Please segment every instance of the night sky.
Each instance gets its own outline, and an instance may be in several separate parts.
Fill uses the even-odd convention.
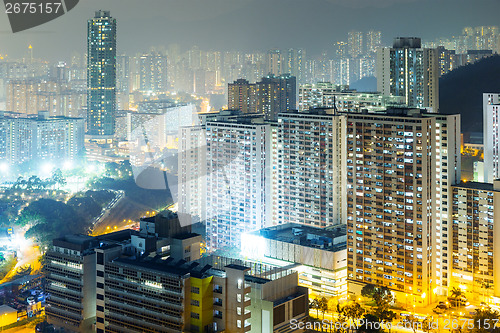
[[[96,9],[109,10],[118,21],[118,52],[132,54],[147,50],[151,47],[176,43],[184,49],[196,45],[205,50],[265,50],[273,48],[303,47],[311,54],[317,54],[324,50],[329,50],[335,41],[347,40],[347,32],[351,30],[367,31],[371,29],[382,31],[383,43],[390,44],[394,36],[416,36],[427,40],[461,34],[464,26],[500,25],[500,0],[81,0],[77,7],[58,19],[28,31],[12,34],[6,14],[0,12],[0,54],[8,54],[10,58],[22,57],[29,44],[33,44],[35,57],[51,60],[68,60],[72,52],[85,53],[86,41],[86,20],[94,15]]]

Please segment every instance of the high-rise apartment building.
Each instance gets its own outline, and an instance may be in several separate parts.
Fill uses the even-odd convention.
[[[468,182],[453,186],[453,205],[450,214],[452,218],[450,241],[448,248],[450,255],[450,266],[451,282],[449,287],[459,288],[471,302],[485,302],[500,305],[500,252],[499,240],[500,230],[500,181],[496,180],[492,184]]]
[[[207,154],[206,217],[206,243],[210,251],[226,247],[234,247],[239,248],[242,233],[262,228],[270,221],[271,181],[271,125],[263,122],[262,116],[247,116],[235,117],[220,115],[214,120],[207,121],[206,126]]]
[[[500,129],[499,124],[500,120],[500,93],[483,93],[483,125],[484,159],[484,180],[489,183],[494,183],[492,182],[500,177]]]
[[[120,110],[128,110],[129,106],[130,98],[129,100],[131,78],[130,71],[130,60],[129,56],[125,55],[118,55],[116,62],[116,74],[117,72],[116,81],[116,85],[117,107]]]
[[[278,172],[278,195],[277,224],[299,223],[316,227],[325,227],[333,225],[345,220],[343,209],[346,203],[343,199],[343,195],[346,191],[344,178],[346,171],[346,164],[342,154],[345,154],[346,120],[345,116],[334,116],[320,110],[312,110],[304,112],[296,112],[280,113],[278,121],[277,146]]]
[[[297,109],[296,108],[296,80],[295,76],[285,75],[276,76],[270,75],[263,78],[258,82],[256,84],[256,112],[264,115],[266,120],[277,120],[278,113]]]
[[[357,31],[350,31],[348,34],[348,53],[350,57],[355,58],[360,56],[364,53],[363,34],[364,33]]]
[[[441,76],[449,72],[454,69],[455,50],[449,50],[447,49],[443,46],[439,46],[438,48],[437,46],[438,57],[438,61],[440,72],[440,76]]]
[[[59,167],[63,167],[64,163],[77,161],[83,157],[84,143],[84,120],[80,118],[54,117],[49,117],[47,111],[39,113],[38,117],[23,118],[0,114],[0,157],[9,164],[14,165],[30,162],[39,163],[43,161],[49,163],[53,163]]]
[[[451,186],[460,181],[460,119],[458,115],[436,115],[423,113],[417,109],[393,109],[381,114],[349,114],[347,121],[347,193],[348,277],[350,281],[350,290],[357,292],[367,283],[388,287],[396,292],[396,297],[402,299],[410,295],[410,301],[417,305],[436,301],[435,295],[444,295],[452,279],[448,275],[452,260],[449,256],[452,221],[448,218],[452,203]]]
[[[139,59],[140,92],[148,93],[164,93],[168,90],[167,71],[168,66],[167,61],[167,57],[159,52],[154,51],[142,55]]]
[[[379,31],[369,31],[366,33],[365,42],[365,49],[366,53],[373,53],[377,52],[377,49],[382,46],[381,39],[381,32]]]
[[[206,131],[204,126],[190,126],[188,127],[181,127],[179,131],[178,173],[178,212],[186,217],[189,223],[203,222],[206,218],[206,180],[207,164],[206,160],[207,148]]]
[[[109,11],[104,11],[100,10],[95,13],[95,17],[88,20],[87,67],[87,85],[88,89],[87,116],[87,134],[92,137],[104,139],[111,139],[114,134],[115,128],[116,94],[116,19],[112,18]]]
[[[86,103],[86,91],[80,87],[76,81],[69,82],[65,80],[22,79],[10,79],[6,87],[6,110],[12,112],[27,114],[36,114],[41,111],[48,111],[50,116],[83,117],[82,110]]]
[[[256,84],[250,84],[247,80],[243,79],[239,79],[234,82],[228,84],[228,108],[231,110],[239,110],[245,113],[256,113],[256,95],[255,91],[256,87]]]
[[[287,49],[287,55],[286,72],[296,77],[297,83],[301,84],[305,83],[305,73],[306,51],[303,49]]]
[[[399,37],[394,39],[394,43],[392,48],[381,48],[377,53],[377,90],[384,95],[404,96],[406,103],[409,107],[426,108],[431,108],[432,112],[439,112],[439,78],[440,70],[438,60],[439,57],[436,49],[427,49],[421,47],[421,39],[412,37],[405,38]]]
[[[267,74],[278,76],[286,73],[286,67],[285,58],[281,50],[276,49],[274,50],[269,50],[267,54]]]
[[[379,93],[360,93],[353,91],[348,91],[346,85],[338,85],[327,82],[319,82],[315,84],[307,84],[299,86],[299,111],[306,111],[312,108],[331,108],[341,112],[362,112],[363,110],[374,111],[381,111],[391,106],[404,106],[404,97],[396,96],[384,96]]]

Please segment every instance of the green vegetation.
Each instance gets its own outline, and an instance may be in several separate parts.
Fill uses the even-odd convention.
[[[123,190],[128,198],[136,202],[150,207],[156,210],[161,210],[165,207],[171,205],[173,201],[169,191],[167,190],[156,190],[144,189],[136,185],[133,176],[125,179],[115,179],[107,177],[98,179],[95,179],[90,187],[96,189],[100,189],[104,190],[108,189],[117,190]]]
[[[65,234],[80,233],[86,233],[91,225],[92,219],[100,214],[102,210],[115,196],[114,192],[104,191],[88,191],[84,193],[79,193],[69,199],[67,203],[50,199],[40,199],[33,202],[23,210],[15,221],[16,225],[29,227],[25,235],[27,239],[33,237],[40,245],[47,245],[53,239]]]
[[[0,280],[1,280],[7,275],[9,271],[13,269],[17,263],[17,258],[13,256],[11,256],[11,257],[2,262],[0,266]]]

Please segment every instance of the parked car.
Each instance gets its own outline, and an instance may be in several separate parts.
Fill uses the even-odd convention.
[[[437,308],[438,308],[446,310],[448,307],[445,302],[439,302],[438,306],[437,304],[436,307]]]
[[[437,314],[441,314],[445,312],[446,308],[440,307],[438,304],[433,310],[433,312]]]

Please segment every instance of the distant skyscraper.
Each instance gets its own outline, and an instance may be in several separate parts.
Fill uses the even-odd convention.
[[[117,93],[117,105],[120,110],[128,110],[129,108],[130,81],[130,68],[129,57],[125,55],[117,56],[117,77],[116,81],[117,87],[116,89]]]
[[[87,71],[88,101],[87,106],[88,110],[87,123],[87,134],[91,136],[103,138],[109,138],[114,134],[115,128],[116,94],[116,19],[112,18],[109,11],[104,11],[100,10],[95,13],[95,18],[88,20]]]
[[[144,92],[164,93],[168,90],[167,73],[167,57],[159,52],[153,52],[155,51],[142,55],[139,60],[140,64],[140,90]]]
[[[379,31],[370,31],[366,33],[366,38],[365,47],[366,53],[375,53],[380,46],[381,48],[381,32]]]
[[[280,50],[269,50],[267,56],[267,64],[268,74],[272,74],[277,76],[285,73],[285,62],[283,54]]]
[[[439,75],[440,71],[438,63],[438,53],[436,49],[425,49],[421,48],[421,38],[409,37],[411,38],[395,38],[393,47],[380,49],[377,53],[377,90],[384,95],[405,96],[408,107],[427,108],[432,108],[432,112],[439,112]]]
[[[288,49],[287,54],[287,60],[285,72],[290,74],[296,77],[298,84],[305,83],[305,67],[306,55],[305,50],[301,49]]]
[[[438,60],[440,72],[440,76],[441,76],[447,73],[453,69],[454,58],[455,54],[455,50],[449,50],[447,49],[443,46],[438,46],[437,48],[438,56]]]
[[[245,113],[254,113],[256,105],[255,84],[250,84],[247,80],[243,79],[238,79],[237,81],[228,84],[228,108],[234,110],[239,110]]]
[[[500,99],[500,93],[483,93],[483,114],[484,160],[484,169],[485,173],[484,178],[486,182],[491,183],[500,177]]]
[[[350,31],[348,34],[348,53],[350,57],[355,58],[361,56],[363,53],[363,34],[362,32],[354,31]]]
[[[276,120],[278,113],[296,109],[296,80],[295,76],[285,75],[278,76],[270,75],[265,77],[259,82],[256,83],[256,96],[257,100],[256,105],[256,111],[265,115],[265,120]]]
[[[0,160],[5,161],[12,165],[20,164],[26,162],[35,162],[35,164],[42,162],[52,163],[62,168],[66,162],[76,162],[81,158],[84,148],[84,120],[80,118],[54,117],[49,117],[47,110],[39,113],[38,117],[27,118],[6,116],[0,113]]]

